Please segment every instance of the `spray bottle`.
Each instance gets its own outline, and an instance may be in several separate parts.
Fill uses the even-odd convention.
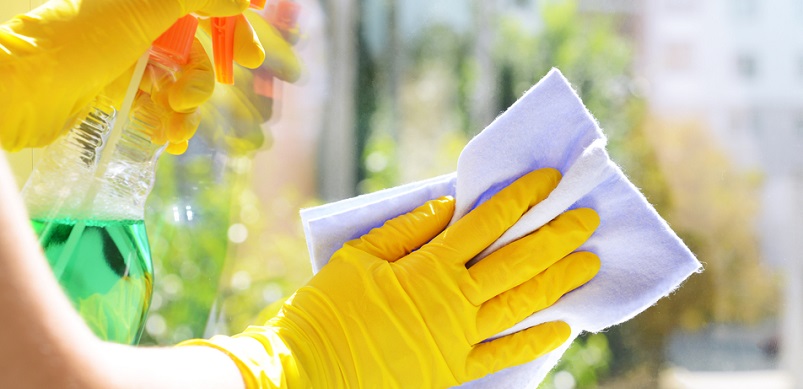
[[[144,203],[152,187],[157,160],[164,147],[167,115],[166,92],[188,59],[197,24],[195,17],[187,16],[178,21],[158,39],[140,63],[130,85],[121,118],[116,120],[116,113],[107,99],[99,97],[71,127],[65,136],[48,148],[23,189],[23,195],[41,244],[57,279],[77,310],[89,326],[101,339],[128,344],[136,344],[141,336],[153,289],[153,266],[144,224]],[[140,87],[143,68],[148,74],[146,88]],[[126,116],[125,107],[132,107]]]

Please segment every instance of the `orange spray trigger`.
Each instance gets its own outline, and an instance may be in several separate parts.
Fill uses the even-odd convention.
[[[215,17],[211,18],[211,29],[216,78],[219,83],[232,85],[234,83],[233,76],[233,59],[235,26],[238,18],[244,16],[238,15],[239,16],[219,17]],[[266,0],[251,0],[249,8],[260,9],[265,6]]]
[[[233,50],[234,32],[236,20],[234,15],[229,17],[215,17],[211,18],[211,29],[216,78],[218,82],[229,85],[233,84]]]

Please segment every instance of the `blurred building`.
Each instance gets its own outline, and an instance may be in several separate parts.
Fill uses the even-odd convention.
[[[643,91],[652,113],[657,120],[685,125],[694,124],[708,129],[738,168],[762,173],[764,193],[761,230],[764,260],[781,268],[786,282],[786,298],[780,334],[781,364],[794,377],[795,387],[803,386],[803,372],[796,367],[803,358],[803,275],[802,255],[803,207],[803,1],[781,0],[649,0],[638,3],[639,26],[636,75],[643,78]]]

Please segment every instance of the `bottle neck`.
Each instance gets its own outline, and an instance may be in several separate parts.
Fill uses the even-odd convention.
[[[116,111],[107,99],[99,96],[79,117],[64,136],[48,147],[32,172],[22,191],[23,197],[31,217],[38,218],[70,217],[77,218],[86,215],[83,211],[83,202],[98,166],[98,162],[115,119]]]
[[[140,91],[136,97],[130,112],[128,123],[123,127],[121,135],[114,151],[114,160],[122,160],[137,164],[154,163],[161,153],[165,146],[159,145],[154,141],[159,136],[159,132],[164,130],[166,123],[165,113],[162,109],[158,109],[156,103],[152,101],[151,96],[147,93]]]
[[[144,79],[149,85],[140,86],[131,109],[128,122],[123,129],[120,141],[116,146],[115,153],[117,157],[137,164],[145,163],[154,164],[164,149],[170,124],[169,119],[172,113],[168,106],[167,91],[176,80],[181,67],[177,62],[177,58],[169,52],[158,47],[151,47],[149,61],[146,69],[147,75]]]
[[[96,102],[85,116],[83,120],[78,121],[76,125],[68,132],[64,139],[64,147],[71,148],[80,161],[85,167],[90,168],[96,167],[106,139],[112,126],[115,114],[114,108],[109,105],[104,105]]]
[[[152,48],[146,71],[147,75],[144,79],[149,85],[141,85],[129,112],[127,121],[123,127],[103,176],[106,184],[99,197],[98,202],[105,205],[119,204],[122,211],[133,218],[140,216],[144,210],[144,204],[154,184],[157,162],[166,145],[172,111],[169,107],[167,96],[168,89],[176,80],[180,66],[176,63],[165,52]]]

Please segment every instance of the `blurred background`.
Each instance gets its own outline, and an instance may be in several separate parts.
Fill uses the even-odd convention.
[[[471,0],[299,0],[301,38],[296,48],[305,68],[301,81],[291,84],[276,82],[270,99],[250,101],[253,118],[213,105],[185,156],[163,156],[146,217],[156,271],[156,290],[142,343],[171,344],[188,338],[235,332],[269,314],[265,307],[290,294],[312,276],[298,209],[452,172],[463,146],[554,66],[563,71],[608,136],[610,154],[705,265],[705,272],[690,277],[679,290],[632,320],[601,333],[583,335],[539,388],[803,388],[803,271],[803,91],[803,0]],[[27,150],[11,156],[21,186],[40,152]],[[213,102],[240,98],[236,91],[250,88],[249,72],[239,69],[237,86],[220,89]],[[25,0],[4,5],[3,13],[25,12],[43,1]]]

